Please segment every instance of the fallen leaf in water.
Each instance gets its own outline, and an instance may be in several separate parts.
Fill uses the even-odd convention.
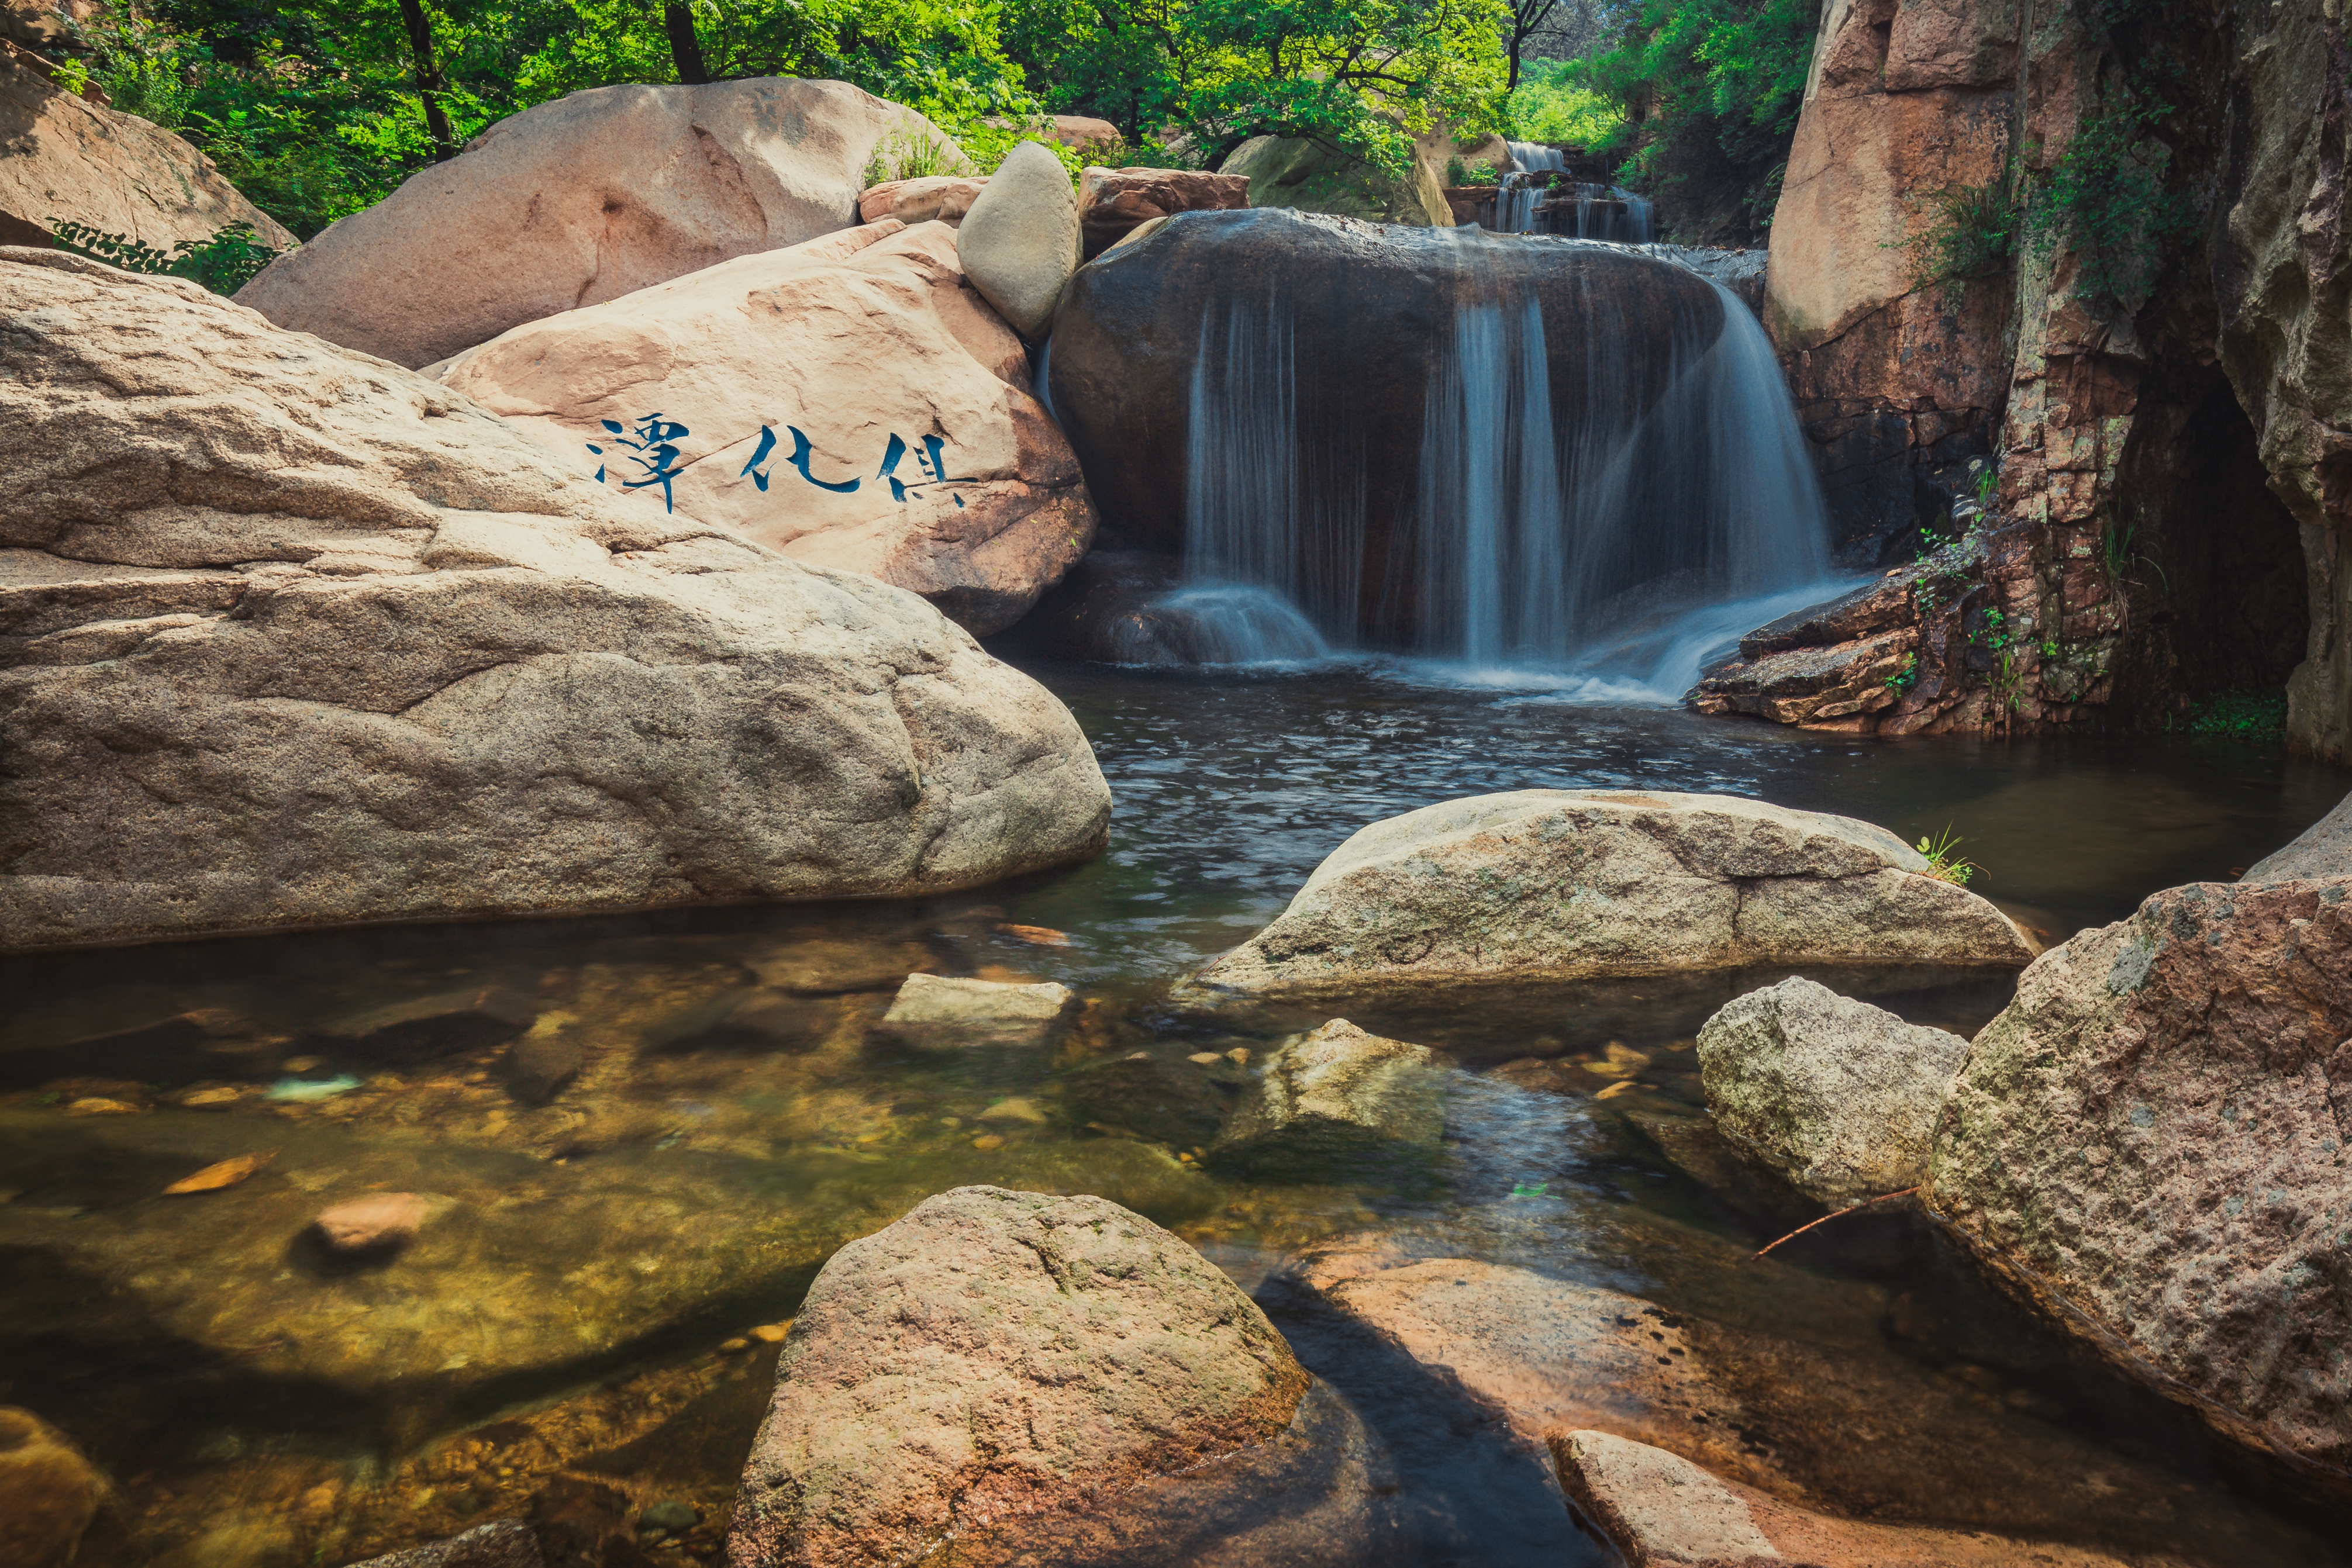
[[[971,1146],[977,1150],[988,1153],[1003,1146],[1006,1141],[1004,1137],[995,1134],[986,1134],[973,1140]]]
[[[322,1064],[323,1058],[314,1055],[304,1055],[288,1059],[280,1064],[284,1071],[297,1074],[311,1071]]]
[[[994,927],[997,932],[1034,945],[1055,946],[1071,946],[1071,938],[1065,933],[1045,927],[1010,923],[1001,923]]]
[[[241,1096],[237,1088],[216,1087],[196,1091],[184,1096],[179,1103],[184,1106],[197,1107],[232,1103]]]
[[[1577,1064],[1585,1071],[1600,1076],[1620,1078],[1628,1077],[1640,1070],[1639,1064],[1611,1061],[1589,1061]]]
[[[100,1097],[86,1097],[72,1101],[66,1107],[67,1113],[74,1115],[137,1114],[141,1107],[120,1101]]]
[[[758,1325],[747,1331],[751,1338],[768,1343],[780,1343],[787,1337],[792,1321],[788,1319],[778,1322]]]
[[[1594,1096],[1595,1100],[1606,1100],[1648,1087],[1628,1080],[1611,1084],[1599,1091]]]
[[[1625,1046],[1620,1042],[1611,1041],[1606,1048],[1606,1055],[1609,1061],[1622,1067],[1637,1068],[1650,1064],[1651,1059],[1648,1054]]]
[[[166,1195],[180,1195],[219,1190],[244,1181],[274,1158],[274,1152],[236,1156],[215,1163],[167,1186],[163,1191]]]
[[[1222,1054],[1214,1051],[1202,1051],[1189,1054],[1188,1061],[1193,1063],[1204,1066],[1213,1065],[1225,1060]]]

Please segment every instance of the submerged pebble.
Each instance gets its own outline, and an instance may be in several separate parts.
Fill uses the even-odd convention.
[[[426,1217],[427,1206],[423,1197],[410,1193],[382,1193],[334,1205],[321,1211],[312,1223],[332,1250],[343,1253],[358,1253],[403,1245],[414,1237]]]
[[[268,1092],[268,1098],[274,1102],[289,1103],[310,1103],[335,1097],[361,1086],[361,1080],[348,1075],[339,1075],[326,1080],[308,1081],[289,1077],[278,1080]]]

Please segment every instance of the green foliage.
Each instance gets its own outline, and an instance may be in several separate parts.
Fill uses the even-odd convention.
[[[1618,131],[1625,118],[1622,102],[1590,85],[1591,68],[1585,61],[1525,60],[1520,80],[1509,99],[1509,115],[1516,135],[1524,140],[1572,146],[1597,147],[1609,141]]]
[[[1906,654],[1904,666],[1884,683],[1886,688],[1899,692],[1906,692],[1915,685],[1917,678],[1917,654],[1915,651]]]
[[[251,223],[239,221],[222,227],[206,239],[183,241],[167,253],[124,235],[102,231],[74,222],[59,223],[53,231],[59,248],[142,275],[166,274],[188,278],[218,294],[231,295],[280,254],[260,242]]]
[[[1621,45],[1591,62],[1591,85],[1629,111],[1614,143],[1628,152],[1635,173],[1653,169],[1662,155],[1687,135],[1711,136],[1732,162],[1754,169],[1761,179],[1774,162],[1784,162],[1809,71],[1818,12],[1810,0],[1641,0],[1627,20]]]
[[[2018,175],[2013,165],[1986,185],[1953,187],[1930,198],[1935,221],[1912,243],[1925,247],[1926,259],[1914,281],[1916,286],[2000,275],[2010,267],[2025,218]]]
[[[2063,241],[2078,257],[2077,288],[2090,298],[2131,303],[2146,298],[2167,245],[2193,232],[2199,220],[2195,203],[2185,193],[2166,191],[2163,179],[2170,153],[2154,134],[2172,109],[2125,94],[2114,105],[2080,124],[2032,204],[2025,227],[2037,252],[2046,255]]]
[[[1928,862],[1927,875],[1964,887],[1983,869],[1957,852],[1962,841],[1948,826],[1940,835],[1924,836],[1917,841],[1916,849]]]
[[[2286,718],[2286,700],[2284,695],[2238,692],[2212,695],[2197,704],[2177,727],[2193,735],[2257,741],[2273,741],[2283,736]]]

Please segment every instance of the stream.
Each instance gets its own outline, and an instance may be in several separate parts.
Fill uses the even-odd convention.
[[[2143,1560],[2231,1567],[2347,1561],[2294,1515],[2215,1465],[2192,1427],[1996,1300],[1914,1218],[1847,1219],[1754,1263],[1748,1255],[1790,1225],[1709,1189],[1671,1155],[1703,1105],[1689,1040],[1712,1006],[1780,972],[1349,1011],[1363,1027],[1438,1047],[1450,1058],[1446,1152],[1434,1171],[1333,1170],[1287,1185],[1213,1175],[1198,1157],[1254,1058],[1310,1017],[1186,1013],[1170,984],[1269,921],[1321,859],[1359,827],[1436,800],[1508,789],[1600,787],[1738,793],[1959,841],[1984,892],[2048,943],[2122,916],[2158,887],[2230,877],[2332,808],[2342,776],[2244,742],[2185,737],[1856,740],[1648,706],[1586,706],[1590,692],[1386,660],[1185,674],[1026,662],[1090,737],[1117,799],[1109,852],[1087,865],[918,904],[775,906],[257,936],[0,959],[0,1396],[64,1428],[120,1488],[78,1561],[87,1568],[292,1568],[344,1563],[506,1517],[530,1519],[558,1567],[719,1561],[737,1474],[766,1402],[781,1331],[825,1256],[940,1189],[971,1182],[1102,1194],[1175,1230],[1255,1292],[1320,1382],[1294,1434],[1305,1460],[1257,1489],[1244,1456],[1141,1499],[1122,1563],[1600,1564],[1542,1461],[1455,1384],[1321,1301],[1303,1279],[1340,1277],[1349,1258],[1464,1260],[1643,1303],[1704,1351],[1748,1451],[1832,1511],[2066,1540]],[[868,1039],[900,977],[916,970],[1069,984],[1087,999],[1069,1037],[1050,1055],[940,1061]],[[327,1203],[388,1188],[423,1193],[431,1213],[405,1252],[357,1266],[305,1242],[308,1218]],[[2011,983],[1911,972],[1869,977],[1874,998],[1919,1022],[1973,1031],[2004,1005]],[[215,1160],[268,1156],[232,1187],[178,1197],[162,1188]],[[647,1538],[634,1522],[654,1502],[684,1503],[700,1522]],[[551,1094],[531,1075],[550,1060],[572,1074]]]

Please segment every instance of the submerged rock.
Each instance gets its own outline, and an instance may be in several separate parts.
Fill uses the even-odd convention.
[[[954,1534],[958,1562],[993,1563],[1018,1555],[1024,1519],[1050,1531],[1059,1511],[1091,1511],[1153,1477],[1272,1438],[1290,1424],[1309,1380],[1263,1312],[1213,1265],[1159,1227],[1105,1200],[967,1186],[929,1198],[897,1224],[837,1251],[811,1287],[778,1366],[775,1398],[746,1468],[729,1551],[735,1568],[911,1562]]]
[[[1057,983],[1017,984],[918,973],[907,977],[880,1026],[884,1032],[911,1045],[934,1051],[988,1046],[1034,1046],[1045,1044],[1075,998],[1075,992]]]
[[[2004,1568],[2028,1562],[2049,1568],[2125,1568],[2125,1559],[2066,1545],[1921,1527],[1864,1523],[1831,1518],[1717,1477],[1674,1453],[1605,1432],[1587,1429],[1555,1432],[1549,1439],[1562,1488],[1632,1568],[1758,1568],[1771,1563],[1804,1563],[1805,1568]]]
[[[429,1207],[425,1198],[414,1193],[380,1193],[340,1203],[320,1211],[312,1223],[329,1248],[338,1253],[353,1254],[389,1250],[410,1242],[426,1218]]]
[[[1768,965],[2021,967],[2034,947],[2018,925],[1980,896],[1926,874],[1927,861],[1886,831],[1846,818],[1797,811],[1737,797],[1607,790],[1528,790],[1457,800],[1363,828],[1326,860],[1273,925],[1200,973],[1202,988],[1255,995],[1303,998],[1377,988],[1656,975]]]
[[[384,201],[340,221],[247,284],[236,298],[280,325],[414,368],[436,362],[525,322],[609,300],[748,253],[793,246],[856,223],[863,172],[877,145],[890,134],[946,140],[922,115],[840,81],[758,78],[699,85],[622,85],[583,90],[495,121],[457,158],[424,167]]]
[[[1736,999],[1711,1018],[1697,1037],[1696,1050],[1707,1103],[1717,1128],[1737,1149],[1779,1172],[1808,1197],[1832,1209],[1916,1186],[1925,1180],[1936,1120],[1969,1048],[1966,1040],[1944,1030],[1910,1025],[1890,1011],[1844,998],[1811,980],[1796,977]]]
[[[918,593],[978,636],[1009,627],[1087,551],[1096,516],[1071,448],[1031,392],[1029,361],[1019,339],[971,286],[949,228],[877,223],[722,263],[611,302],[530,321],[440,366],[440,380],[529,432],[562,461],[594,470],[624,502],[730,528],[805,564],[861,572]],[[661,481],[635,446],[655,422],[678,455]]]
[[[0,814],[19,825],[0,884],[0,946],[31,946],[270,926],[947,890],[1095,853],[1104,840],[1109,793],[1068,711],[912,596],[861,577],[800,567],[733,535],[609,496],[446,387],[289,331],[179,279],[137,277],[61,253],[0,252],[0,302],[18,329],[0,343],[0,409],[37,434],[0,508]]]
[[[1431,1051],[1424,1046],[1372,1036],[1344,1019],[1335,1019],[1269,1053],[1261,1073],[1210,1149],[1211,1162],[1239,1170],[1330,1179],[1336,1170],[1374,1165],[1391,1175],[1433,1155],[1444,1132],[1442,1093]]]
[[[2346,882],[2314,879],[2257,887],[2194,884],[2153,894],[2130,919],[2078,935],[2027,968],[2011,1006],[1978,1035],[1937,1130],[1927,1202],[1980,1260],[2072,1333],[2214,1427],[2339,1498],[2352,1497],[2352,1296],[2342,1270],[2352,1194],[2344,1040],[2352,1036],[2352,904]]]
[[[367,1560],[352,1568],[541,1568],[544,1561],[536,1534],[519,1521],[506,1520],[484,1524],[450,1538]]]
[[[16,1568],[62,1568],[74,1558],[78,1545],[108,1494],[107,1482],[63,1434],[27,1410],[0,1406],[0,1560]]]
[[[1036,341],[1049,331],[1063,287],[1079,263],[1081,246],[1077,201],[1066,172],[1056,156],[1034,141],[1018,142],[973,201],[956,234],[956,247],[972,284],[1024,338]]]

